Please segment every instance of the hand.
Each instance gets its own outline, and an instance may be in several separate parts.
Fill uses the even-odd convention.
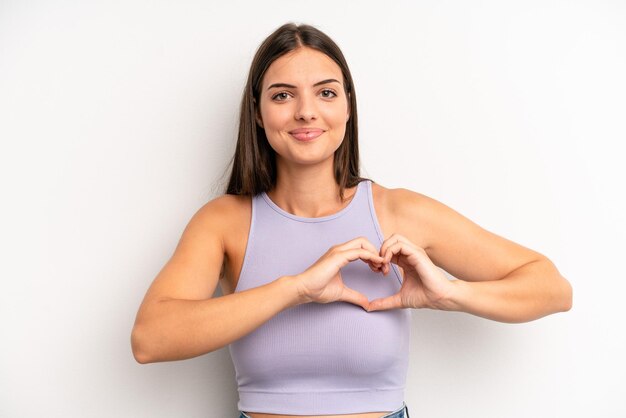
[[[443,305],[449,298],[454,286],[430,259],[424,249],[417,246],[401,235],[393,234],[382,243],[380,253],[384,260],[382,270],[386,276],[390,270],[390,261],[396,264],[404,269],[404,279],[398,293],[389,297],[379,298],[369,302],[369,311],[384,310],[402,308],[427,308],[442,309]]]
[[[300,285],[299,292],[303,303],[313,302],[320,303],[328,303],[338,301],[343,301],[358,305],[367,311],[370,303],[365,295],[346,286],[341,279],[340,269],[353,261],[360,259],[368,263],[372,271],[382,272],[383,264],[383,258],[372,244],[365,237],[359,237],[342,244],[331,247],[327,252],[305,271],[296,276]]]

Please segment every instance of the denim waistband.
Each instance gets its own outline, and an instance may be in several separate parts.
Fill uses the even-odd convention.
[[[408,409],[407,405],[403,401],[403,405],[400,408],[396,410],[391,412],[388,414],[381,417],[379,418],[410,418]],[[246,412],[240,411],[239,412],[240,414],[239,418],[250,418],[250,416],[245,413]]]

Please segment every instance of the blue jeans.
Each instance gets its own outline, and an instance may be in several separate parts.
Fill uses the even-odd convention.
[[[390,412],[389,414],[385,415],[380,418],[410,418],[408,408],[407,406],[404,402],[402,407],[401,407],[395,411]],[[239,418],[251,418],[244,412],[240,411],[239,410],[240,414]]]

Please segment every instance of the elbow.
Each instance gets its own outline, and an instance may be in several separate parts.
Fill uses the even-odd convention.
[[[551,261],[546,259],[552,271],[551,277],[553,278],[551,281],[552,285],[550,286],[551,290],[549,293],[551,299],[550,303],[552,307],[552,313],[565,312],[571,310],[573,303],[573,288],[569,281],[562,275],[560,273],[556,267]]]
[[[150,353],[148,348],[150,345],[146,342],[145,333],[142,332],[140,326],[139,328],[136,324],[132,331],[131,336],[131,343],[132,353],[135,360],[140,364],[146,364],[151,363],[156,361]]]
[[[133,348],[133,356],[137,363],[142,364],[146,364],[154,362],[145,352],[141,351],[139,351]]]
[[[558,281],[553,290],[551,300],[552,298],[552,305],[553,313],[564,312],[571,310],[573,303],[573,289],[571,285],[568,280],[563,277],[564,276],[559,275]]]
[[[572,309],[573,303],[573,289],[570,283],[563,277],[563,289],[562,294],[563,292],[562,301],[561,312],[566,312]]]

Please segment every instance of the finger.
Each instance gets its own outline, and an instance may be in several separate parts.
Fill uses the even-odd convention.
[[[401,242],[397,242],[388,246],[383,254],[383,262],[387,265],[392,262],[394,255],[395,255],[401,252],[403,247]]]
[[[403,241],[399,241],[389,246],[388,246],[383,254],[383,258],[385,263],[389,263],[395,260],[397,264],[399,254],[407,256],[415,256],[417,257],[420,252],[420,248]]]
[[[383,264],[379,263],[376,263],[369,261],[367,263],[372,271],[377,273],[382,271]]]
[[[338,249],[343,250],[357,248],[362,248],[378,254],[378,250],[364,235],[359,237],[358,237],[338,245],[334,247]]]
[[[345,286],[342,290],[342,294],[339,300],[351,303],[355,305],[360,306],[365,310],[368,311],[369,305],[369,301],[367,297],[361,293],[355,290]]]
[[[427,275],[432,271],[432,269],[437,267],[432,261],[424,249],[418,247],[414,247],[402,242],[400,242],[388,248],[384,258],[389,261],[399,265],[404,268],[410,266],[420,275],[424,274]]]
[[[405,308],[402,304],[400,295],[398,292],[397,294],[383,298],[375,299],[369,302],[369,307],[368,312],[394,309]]]
[[[373,253],[378,254],[378,249],[365,237],[360,237],[356,240],[361,244],[361,247]]]
[[[383,257],[375,253],[366,250],[361,248],[355,248],[353,249],[346,250],[339,253],[343,258],[343,265],[346,265],[350,262],[355,260],[360,259],[367,262],[369,261],[377,263],[382,263]]]
[[[399,242],[403,242],[409,245],[416,247],[416,245],[412,243],[412,242],[402,235],[400,234],[394,233],[389,237],[385,240],[383,242],[379,251],[379,253],[382,257],[387,250],[387,248]]]
[[[339,269],[344,267],[353,261],[360,259],[364,262],[368,264],[370,268],[375,272],[379,272],[382,265],[382,258],[378,254],[369,252],[361,248],[357,248],[355,249],[347,250],[340,252],[336,252],[332,255],[335,257],[339,257],[338,264],[339,262]]]
[[[376,254],[380,255],[377,248],[364,236],[361,236],[334,247],[339,250],[344,250],[357,248],[361,248],[369,251]],[[375,259],[371,259],[366,261],[370,268],[375,272],[382,272],[383,262]]]
[[[391,263],[399,264],[400,258],[399,254],[409,257],[413,256],[417,250],[404,242],[398,242],[386,248],[383,258],[383,275],[388,275],[392,270]]]
[[[368,260],[367,262],[374,271],[381,271],[381,270],[384,265],[385,264],[381,261],[379,262],[375,260]],[[382,260],[382,257],[381,258]]]
[[[349,253],[349,259],[342,262],[342,265],[346,265],[349,262],[360,258],[367,263],[372,271],[376,272],[380,272],[383,264],[382,261],[382,257],[378,254],[376,249],[371,242],[364,237],[359,237],[334,247],[334,251],[337,252]],[[372,255],[363,256],[364,252]],[[350,250],[357,250],[357,254],[356,252]],[[354,257],[356,253],[358,256]]]

